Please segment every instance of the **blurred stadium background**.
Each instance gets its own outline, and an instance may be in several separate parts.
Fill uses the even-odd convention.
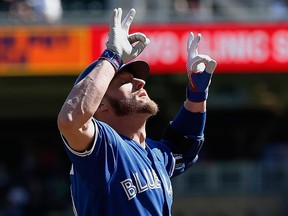
[[[137,15],[131,31],[141,30],[151,38],[152,43],[142,57],[151,63],[152,75],[147,83],[147,89],[150,95],[160,105],[160,113],[149,120],[147,127],[148,135],[153,138],[158,139],[167,123],[175,114],[178,108],[185,98],[185,89],[187,81],[185,74],[186,36],[189,31],[202,33],[203,39],[199,49],[217,60],[219,65],[213,77],[209,95],[207,124],[205,132],[206,142],[200,154],[199,162],[183,176],[173,179],[174,191],[174,216],[288,216],[288,135],[287,131],[288,109],[288,1],[282,0],[153,0],[84,0],[80,1],[70,0],[1,0],[0,5],[0,94],[1,108],[0,117],[1,126],[0,144],[0,216],[49,215],[73,215],[69,191],[69,173],[70,163],[64,151],[56,124],[57,115],[78,74],[99,55],[103,48],[109,25],[111,10],[115,7],[121,7],[126,11],[132,7],[136,7]]]

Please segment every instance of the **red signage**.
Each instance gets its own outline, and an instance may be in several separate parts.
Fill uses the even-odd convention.
[[[191,23],[183,24],[148,24],[138,25],[134,23],[131,28],[130,33],[139,31],[144,33],[150,38],[151,42],[148,46],[138,58],[145,60],[150,64],[152,73],[184,73],[187,55],[186,49],[188,36],[191,30],[194,34],[201,33],[202,37],[199,48],[199,53],[205,54],[209,55],[217,61],[218,65],[216,73],[275,73],[288,72],[288,23],[214,23],[208,24],[202,23],[197,24]],[[108,38],[109,25],[106,25],[78,26],[48,26],[42,27],[38,26],[20,27],[1,27],[0,32],[0,75],[48,75],[71,74],[79,74],[88,64],[97,59],[106,47],[105,44]]]
[[[187,55],[186,47],[189,32],[191,31],[195,34],[202,33],[202,39],[199,48],[199,53],[208,54],[217,61],[218,66],[216,71],[220,73],[261,73],[288,72],[288,23],[273,23],[269,24],[261,23],[242,24],[238,23],[218,23],[204,24],[200,24],[153,24],[136,26],[130,30],[130,33],[139,31],[145,33],[151,40],[150,44],[138,58],[145,60],[150,64],[153,73],[176,73],[185,71],[185,66]],[[93,46],[93,54],[95,60],[105,48],[105,43],[107,40],[108,26],[92,26]]]

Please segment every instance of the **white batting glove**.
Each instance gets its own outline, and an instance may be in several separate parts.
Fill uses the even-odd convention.
[[[215,60],[211,59],[208,55],[204,55],[198,54],[198,46],[201,39],[201,34],[198,34],[194,39],[194,34],[191,32],[189,36],[187,46],[188,58],[186,66],[188,78],[189,78],[189,83],[187,89],[187,97],[190,101],[197,102],[205,101],[208,97],[208,90],[211,80],[212,75],[215,69],[217,64]]]
[[[150,41],[145,34],[139,32],[129,35],[130,26],[134,18],[136,13],[135,9],[131,9],[122,22],[121,23],[122,15],[122,8],[117,8],[119,9],[114,9],[111,21],[110,27],[109,38],[106,44],[107,49],[109,49],[119,54],[123,61],[125,63],[137,57],[144,49],[150,42]]]

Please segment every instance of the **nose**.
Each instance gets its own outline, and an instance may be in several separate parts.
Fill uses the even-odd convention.
[[[143,79],[133,78],[133,83],[135,90],[138,90],[144,87],[146,83]]]

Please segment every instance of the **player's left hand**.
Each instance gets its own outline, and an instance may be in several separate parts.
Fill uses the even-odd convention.
[[[198,54],[198,46],[201,39],[201,34],[197,34],[196,38],[192,32],[191,32],[189,36],[187,46],[188,58],[186,66],[188,78],[189,78],[189,83],[187,89],[187,97],[190,101],[197,102],[205,101],[208,97],[208,90],[211,80],[212,75],[217,65],[216,61],[212,59],[207,55]]]

